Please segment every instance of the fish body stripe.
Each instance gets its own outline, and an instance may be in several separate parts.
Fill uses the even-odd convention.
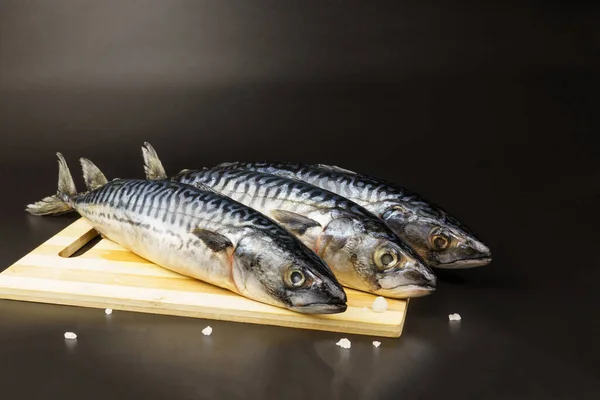
[[[396,205],[401,205],[418,213],[423,216],[435,219],[443,223],[450,223],[472,234],[467,227],[440,207],[426,200],[414,192],[394,184],[372,176],[360,174],[329,166],[290,163],[242,162],[221,163],[214,169],[225,170],[244,170],[276,175],[300,180],[327,190],[349,199],[359,204],[375,214],[380,215],[389,207]]]
[[[192,186],[172,181],[128,180],[110,182],[99,188],[73,198],[74,207],[81,215],[95,221],[99,225],[109,221],[138,226],[153,232],[157,226],[165,228],[165,233],[181,237],[197,227],[211,225],[217,227],[224,227],[231,232],[237,232],[239,237],[257,232],[267,235],[279,245],[284,246],[304,259],[307,255],[307,250],[301,242],[284,229],[261,213],[230,198],[210,191],[202,190]],[[315,260],[317,265],[325,265],[310,251],[308,255]],[[324,271],[327,276],[332,274],[328,271]],[[157,223],[164,219],[164,224]]]
[[[247,194],[251,197],[244,203],[262,210],[267,197],[273,203],[275,208],[280,204],[287,202],[297,203],[296,207],[307,206],[322,210],[336,210],[349,213],[375,224],[382,223],[377,217],[358,204],[344,197],[305,182],[280,176],[271,175],[261,172],[223,168],[187,171],[174,177],[173,180],[188,184],[202,183],[228,196],[235,194],[237,200],[241,201]],[[286,208],[293,208],[288,203]],[[260,196],[256,196],[257,193],[264,193]]]

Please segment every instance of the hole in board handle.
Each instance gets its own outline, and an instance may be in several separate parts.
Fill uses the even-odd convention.
[[[59,252],[59,256],[64,258],[77,257],[83,254],[92,248],[102,239],[96,230],[92,228],[62,250]]]

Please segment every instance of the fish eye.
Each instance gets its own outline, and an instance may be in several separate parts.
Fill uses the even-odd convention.
[[[399,260],[399,256],[398,252],[394,249],[386,247],[382,247],[375,252],[374,257],[374,261],[379,270],[385,270],[396,266]]]
[[[450,243],[450,239],[448,235],[443,232],[438,228],[433,230],[429,238],[429,243],[431,248],[436,251],[442,251],[447,249]]]
[[[393,255],[389,253],[386,253],[381,256],[381,263],[385,265],[388,265],[392,263],[394,259]]]
[[[286,284],[291,287],[296,288],[300,287],[305,283],[306,279],[304,274],[301,270],[297,269],[290,269],[286,274]]]

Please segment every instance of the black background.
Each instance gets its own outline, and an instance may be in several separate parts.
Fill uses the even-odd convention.
[[[108,318],[99,310],[0,300],[0,397],[8,399],[196,399],[200,398],[381,399],[592,399],[600,394],[598,214],[600,195],[599,147],[593,139],[598,135],[600,15],[598,7],[550,2],[504,4],[431,1],[398,2],[308,1],[2,1],[0,7],[0,172],[3,186],[0,213],[0,269],[9,265],[77,217],[37,218],[26,215],[24,205],[56,191],[56,150],[64,154],[81,187],[77,157],[90,157],[110,178],[142,177],[140,146],[146,140],[154,144],[168,172],[238,160],[280,160],[335,164],[395,181],[440,204],[476,231],[494,252],[491,266],[472,270],[439,272],[439,289],[434,295],[412,301],[401,339],[385,339],[377,351],[370,343],[378,338],[120,312]],[[334,345],[343,336],[354,343],[349,352]],[[64,343],[64,331],[78,332],[78,343]],[[448,313],[461,313],[461,324],[448,324]],[[200,333],[208,323],[215,329],[211,338]]]

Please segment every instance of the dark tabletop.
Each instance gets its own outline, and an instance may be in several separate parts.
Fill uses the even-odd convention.
[[[145,139],[153,143],[169,172],[238,160],[279,160],[334,164],[385,178],[414,190],[446,208],[473,229],[493,250],[493,263],[485,268],[439,272],[438,292],[410,303],[404,332],[400,339],[381,339],[381,348],[373,349],[372,337],[123,312],[107,317],[101,310],[0,300],[0,399],[197,399],[202,398],[353,399],[600,399],[599,259],[600,193],[599,145],[593,139],[600,133],[599,71],[600,9],[575,2],[509,5],[455,2],[324,2],[256,1],[102,1],[0,1],[0,171],[3,188],[0,203],[0,271],[73,221],[77,217],[37,218],[25,214],[24,205],[56,191],[56,150],[68,159],[79,186],[83,188],[76,158],[84,156],[96,162],[109,178],[142,177],[140,147]],[[343,336],[353,341],[350,351],[334,345]],[[63,340],[65,330],[79,334],[76,343]],[[461,313],[461,323],[449,323],[448,313]],[[209,338],[200,333],[208,324],[215,329]]]

